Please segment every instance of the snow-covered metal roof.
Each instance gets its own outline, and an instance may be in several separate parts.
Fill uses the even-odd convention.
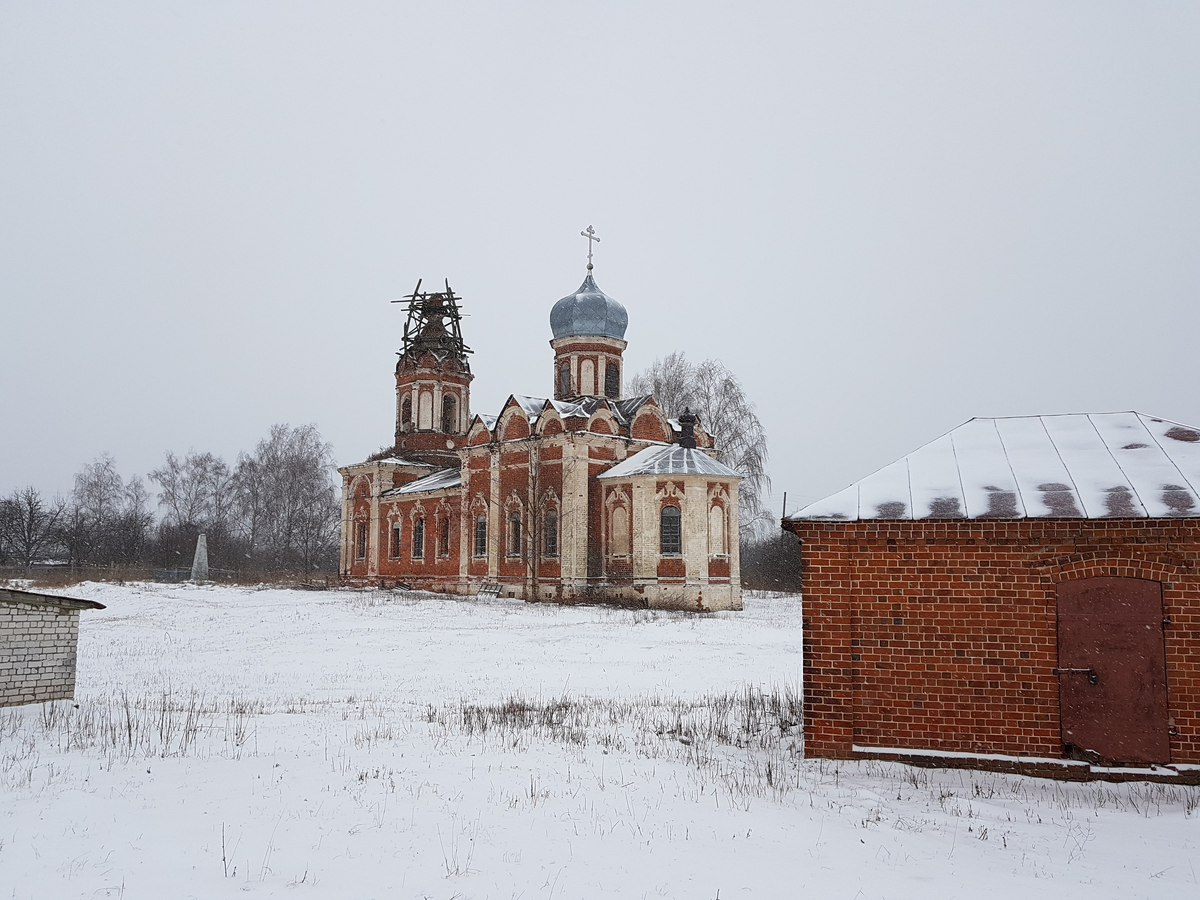
[[[654,398],[651,394],[631,397],[610,403],[616,417],[623,424],[629,424],[640,409]]]
[[[377,461],[404,466],[430,468],[435,468],[432,464],[402,456],[398,454],[394,454],[389,456],[381,458]]]
[[[740,477],[737,472],[701,451],[672,444],[668,445],[653,445],[642,450],[597,477],[601,479],[628,477],[638,475],[707,475],[725,477]]]
[[[457,487],[461,486],[461,470],[452,468],[448,468],[393,489],[383,492],[381,496],[387,496],[434,491]]]
[[[578,402],[550,399],[544,402],[549,403],[558,413],[562,418],[575,417],[581,417],[586,418],[589,414],[585,408]]]
[[[546,402],[545,398],[536,398],[514,394],[512,397],[522,409],[531,423],[535,422],[545,407]]]
[[[997,418],[975,418],[843,490],[787,517],[794,520],[1169,517],[1200,517],[1200,429],[1134,412]]]

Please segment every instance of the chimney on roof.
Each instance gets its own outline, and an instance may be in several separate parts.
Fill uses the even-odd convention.
[[[690,408],[686,407],[684,411],[679,417],[679,421],[681,428],[681,434],[678,443],[683,448],[695,449],[697,446],[694,431],[694,427],[697,421],[697,417],[690,412]]]

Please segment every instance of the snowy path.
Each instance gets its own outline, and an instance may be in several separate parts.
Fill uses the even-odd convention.
[[[70,592],[110,607],[83,615],[77,711],[62,703],[57,719],[36,707],[0,712],[0,898],[300,896],[324,897],[511,898],[968,897],[1013,896],[1072,898],[1200,896],[1200,792],[1171,786],[1071,785],[1008,776],[797,760],[792,738],[765,733],[744,748],[689,737],[669,724],[683,700],[701,726],[721,694],[794,689],[800,681],[799,601],[748,599],[745,612],[703,616],[426,597],[385,602],[382,594],[89,584]],[[466,734],[462,706],[496,704],[524,696],[537,715],[564,699],[553,727],[496,725],[484,736]],[[150,710],[166,691],[176,710],[167,716]],[[122,749],[140,727],[141,751]]]

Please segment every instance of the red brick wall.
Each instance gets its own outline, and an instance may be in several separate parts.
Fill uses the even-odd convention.
[[[378,577],[385,581],[398,581],[429,589],[437,589],[456,582],[459,577],[458,556],[460,540],[459,521],[461,514],[459,496],[456,491],[432,495],[423,495],[419,500],[381,501],[377,538],[378,555]],[[424,558],[413,556],[414,509],[419,505],[424,514]],[[394,509],[398,514],[401,527],[401,538],[398,557],[390,557],[391,515]],[[439,525],[448,512],[443,500],[448,505],[449,531],[449,555],[440,553]]]
[[[1090,520],[790,522],[786,526],[802,540],[804,611],[806,752],[812,756],[849,757],[852,745],[1049,757],[1062,755],[1058,705],[1056,583],[1103,574],[1159,580],[1163,586],[1169,705],[1174,724],[1171,742],[1172,762],[1200,763],[1200,520]]]
[[[631,437],[638,440],[658,441],[663,442],[670,440],[667,430],[659,419],[652,413],[647,412],[637,415],[634,419],[631,426]]]

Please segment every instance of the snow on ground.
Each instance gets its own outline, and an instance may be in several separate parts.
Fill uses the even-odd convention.
[[[1013,776],[801,759],[797,731],[801,618],[798,598],[748,598],[744,612],[698,615],[365,592],[310,592],[217,587],[87,584],[64,593],[102,601],[108,609],[82,614],[77,701],[0,711],[0,898],[305,896],[339,898],[734,898],[1035,897],[1074,898],[1196,896],[1200,888],[1200,789],[1168,785],[1067,784]]]

